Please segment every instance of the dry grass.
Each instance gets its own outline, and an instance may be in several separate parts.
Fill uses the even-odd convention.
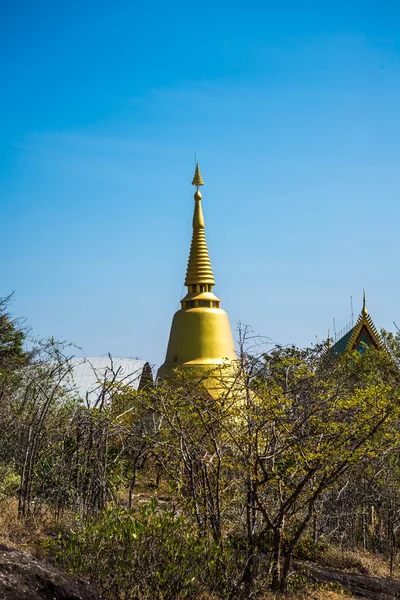
[[[258,600],[349,600],[354,597],[354,596],[331,591],[305,589],[300,592],[289,592],[285,594],[277,594],[270,592],[266,592],[261,596],[257,596]],[[203,595],[198,598],[198,600],[215,600],[215,596]]]
[[[379,577],[389,577],[389,557],[370,553],[362,550],[352,551],[345,551],[335,548],[330,548],[323,553],[318,563],[325,566],[344,571],[348,571],[358,573]],[[399,562],[397,559],[394,564],[394,568],[393,577],[400,577],[400,567]]]
[[[266,592],[261,598],[260,600],[346,600],[354,596],[344,595],[346,594],[331,591],[306,589],[298,592],[290,592],[286,594],[274,594],[270,592]]]
[[[41,554],[39,550],[40,542],[47,538],[55,536],[61,525],[48,510],[42,508],[36,511],[35,515],[29,518],[23,520],[18,518],[18,501],[14,498],[0,501],[0,543],[36,555]],[[66,526],[71,517],[67,515],[63,520],[62,525]]]

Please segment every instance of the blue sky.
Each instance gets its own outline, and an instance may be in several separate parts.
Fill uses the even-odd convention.
[[[350,320],[350,295],[357,314],[361,307],[363,286],[367,289],[369,310],[378,327],[393,329],[393,321],[400,322],[399,256],[400,191],[400,7],[397,2],[171,2],[16,2],[1,7],[0,30],[0,209],[0,297],[15,290],[14,314],[25,317],[36,335],[68,339],[82,347],[86,355],[140,356],[157,365],[163,360],[172,317],[181,297],[191,234],[194,155],[196,151],[206,185],[202,190],[208,243],[217,284],[215,290],[235,327],[239,320],[275,342],[305,345],[325,338],[335,316],[338,330]]]

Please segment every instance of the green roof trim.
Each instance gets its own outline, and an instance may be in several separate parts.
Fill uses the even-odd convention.
[[[372,346],[378,349],[384,349],[384,345],[380,336],[366,308],[365,293],[364,295],[363,309],[355,325],[330,348],[330,352],[334,355],[340,355],[347,351],[357,350],[360,353],[364,353],[366,346]]]
[[[339,355],[343,354],[346,350],[354,329],[354,327],[351,329],[341,338],[330,348],[330,351],[334,354]]]

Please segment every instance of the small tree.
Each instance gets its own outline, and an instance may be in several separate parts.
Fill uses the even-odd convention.
[[[353,353],[339,360],[329,356],[325,345],[309,349],[275,348],[272,352],[256,357],[242,351],[236,375],[229,377],[229,389],[218,398],[212,398],[204,392],[204,376],[183,374],[177,385],[159,387],[154,403],[164,422],[156,457],[164,467],[166,476],[172,481],[195,517],[202,535],[212,534],[221,543],[239,519],[246,534],[247,553],[242,581],[251,587],[259,554],[267,540],[271,539],[272,589],[285,591],[293,552],[311,520],[316,503],[343,475],[362,460],[370,461],[396,443],[398,433],[391,426],[399,416],[398,372],[387,354],[371,349],[363,354]]]
[[[0,298],[0,374],[4,377],[9,372],[13,372],[19,369],[27,363],[31,357],[31,353],[27,352],[24,347],[26,332],[22,325],[21,320],[13,319],[9,313],[8,308],[14,294]]]
[[[399,396],[396,372],[389,357],[372,349],[363,355],[356,352],[339,360],[328,360],[324,347],[302,351],[278,348],[261,360],[258,378],[251,382],[251,400],[243,408],[242,433],[237,438],[238,452],[242,454],[243,476],[252,479],[252,502],[255,510],[262,515],[263,525],[262,535],[272,534],[272,589],[285,591],[292,553],[311,520],[316,501],[353,465],[365,458],[373,458],[384,448],[393,445],[398,434],[388,427],[399,416]],[[250,439],[252,452],[248,453]]]

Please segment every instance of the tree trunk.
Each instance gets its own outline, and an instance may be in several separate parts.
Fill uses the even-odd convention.
[[[246,586],[249,593],[250,591],[255,577],[256,559],[256,546],[254,538],[254,534],[255,516],[253,507],[255,503],[253,490],[254,484],[250,479],[247,483],[248,490],[247,493],[246,514],[247,536],[247,560],[242,579]]]
[[[131,481],[129,489],[129,496],[128,505],[129,509],[131,509],[133,504],[133,494],[136,482],[137,472],[137,461],[134,461],[133,470]]]
[[[273,546],[274,545],[273,557],[272,572],[272,582],[271,587],[272,591],[279,591],[281,584],[281,565],[280,565],[282,545],[282,527],[279,527],[274,530]]]
[[[318,526],[317,515],[318,514],[314,513],[313,522],[313,540],[314,544],[316,544],[318,540]]]
[[[394,531],[393,524],[392,525],[391,537],[390,556],[390,577],[393,577],[393,573],[394,563],[396,551],[396,535]]]
[[[284,592],[283,593],[287,591],[287,581],[292,561],[292,557],[290,553],[285,559],[283,565],[281,572],[280,583],[280,592]]]

